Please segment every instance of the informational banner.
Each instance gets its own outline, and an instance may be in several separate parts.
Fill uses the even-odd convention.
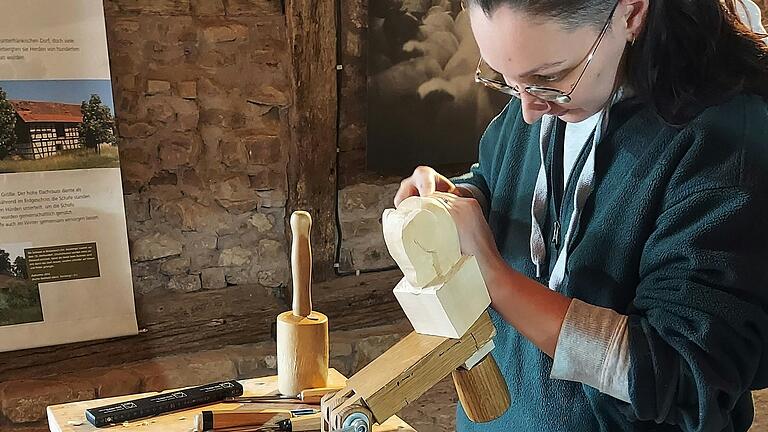
[[[103,6],[101,0],[0,0],[0,109],[0,351],[5,351],[136,334],[137,330],[114,113]]]

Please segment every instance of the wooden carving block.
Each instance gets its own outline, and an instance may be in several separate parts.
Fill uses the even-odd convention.
[[[463,336],[490,304],[491,300],[475,257],[461,255],[457,230],[450,214],[440,201],[433,198],[410,197],[402,202],[398,209],[385,211],[383,219],[385,241],[390,252],[405,276],[394,290],[395,295],[416,331],[423,334],[454,338]]]
[[[411,286],[418,288],[436,283],[437,279],[444,278],[461,257],[458,233],[451,216],[441,202],[433,198],[410,197],[400,203],[397,209],[386,209],[383,215],[383,225],[385,241],[391,255],[405,275]]]

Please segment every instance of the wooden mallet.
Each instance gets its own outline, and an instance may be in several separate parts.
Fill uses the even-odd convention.
[[[278,389],[282,395],[296,395],[309,388],[327,387],[329,355],[328,318],[323,314],[312,310],[311,289],[312,258],[310,241],[311,217],[306,211],[296,211],[291,215],[290,222],[293,237],[292,241],[291,260],[293,284],[293,297],[292,310],[280,314],[277,319],[277,347]]]

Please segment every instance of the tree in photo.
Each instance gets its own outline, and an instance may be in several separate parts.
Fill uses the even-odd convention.
[[[13,264],[13,272],[15,277],[21,279],[25,279],[25,280],[29,278],[26,260],[23,256],[17,256]]]
[[[10,254],[6,251],[0,248],[0,274],[8,275],[9,276],[13,276],[13,270],[10,258]]]
[[[16,120],[16,113],[14,108],[10,102],[8,101],[6,92],[0,87],[0,159],[3,159],[13,152],[14,147],[16,143],[16,136],[15,132]]]
[[[113,145],[116,141],[116,137],[114,131],[115,125],[114,118],[109,107],[103,104],[103,103],[98,95],[93,94],[88,102],[83,101],[81,105],[81,109],[83,116],[83,122],[80,126],[80,137],[81,141],[85,147],[93,149],[98,153],[100,150],[100,145],[105,144]]]

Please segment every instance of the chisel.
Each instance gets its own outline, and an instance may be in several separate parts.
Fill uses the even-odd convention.
[[[344,387],[325,387],[321,388],[307,389],[294,396],[279,395],[251,396],[229,397],[222,402],[239,403],[257,403],[261,402],[280,403],[294,403],[315,404],[319,404],[322,398],[327,394],[341,390]]]

